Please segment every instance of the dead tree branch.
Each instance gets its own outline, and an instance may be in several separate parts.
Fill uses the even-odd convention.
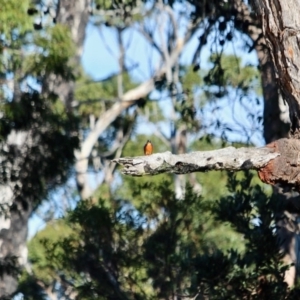
[[[212,170],[226,170],[235,171],[252,169],[257,170],[260,178],[263,182],[285,188],[292,188],[300,191],[300,160],[299,156],[300,150],[300,140],[296,139],[285,139],[280,139],[260,148],[237,148],[231,147],[210,151],[203,151],[193,152],[185,154],[175,155],[170,152],[159,153],[148,156],[132,157],[119,158],[111,161],[117,163],[124,167],[123,174],[134,176],[155,175],[163,173],[186,174],[194,172],[204,172]]]
[[[155,175],[165,173],[185,174],[195,172],[203,172],[211,170],[228,170],[235,171],[249,169],[259,169],[267,165],[272,160],[279,156],[281,154],[267,147],[259,148],[241,148],[237,149],[233,147],[229,147],[211,151],[200,151],[183,154],[175,155],[170,152],[159,153],[148,156],[132,157],[126,157],[112,160],[125,168],[122,171],[123,174],[134,176]]]

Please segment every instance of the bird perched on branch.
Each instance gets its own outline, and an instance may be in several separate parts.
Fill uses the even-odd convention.
[[[147,140],[146,144],[144,146],[144,155],[151,155],[153,152],[153,145],[150,140]]]

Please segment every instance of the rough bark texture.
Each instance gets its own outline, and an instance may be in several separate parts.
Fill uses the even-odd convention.
[[[0,220],[0,260],[1,264],[5,263],[10,257],[18,257],[18,262],[20,267],[24,267],[27,261],[27,248],[26,243],[28,227],[28,220],[34,208],[34,197],[30,191],[35,187],[30,186],[30,176],[39,176],[39,164],[37,160],[35,163],[33,149],[38,146],[41,140],[34,140],[29,133],[12,131],[5,143],[1,144],[1,167],[1,174],[5,174],[6,180],[1,180],[0,193],[1,193],[0,202],[1,207],[7,208],[5,217],[2,213]],[[78,48],[78,56],[76,60],[80,57],[84,36],[85,29],[88,18],[88,0],[62,0],[58,2],[58,10],[57,21],[66,24],[72,31],[72,36]],[[74,85],[54,76],[51,76],[44,80],[43,92],[45,96],[50,92],[55,93],[60,96],[62,101],[68,106],[69,101],[73,94]],[[0,297],[10,295],[17,289],[17,283],[16,274],[12,273],[4,273],[0,282]],[[10,157],[7,163],[3,161],[4,157]]]
[[[283,108],[285,109],[281,103],[279,95],[279,88],[276,80],[274,66],[272,62],[269,50],[266,45],[266,41],[262,33],[261,23],[261,19],[255,17],[251,12],[248,6],[241,0],[234,0],[233,5],[236,11],[236,27],[242,32],[250,37],[253,43],[252,48],[256,51],[258,58],[261,76],[264,105],[264,137],[267,144],[273,141],[287,136],[289,129],[290,121],[284,113]]]
[[[267,0],[262,1],[255,1],[255,9],[259,15],[265,39],[271,55],[277,81],[282,93],[285,104],[288,104],[291,123],[291,127],[290,134],[296,138],[299,137],[299,80],[299,67],[296,65],[299,64],[299,55],[298,38],[299,22],[298,13],[300,2],[293,0],[277,0],[273,1]],[[287,264],[296,263],[299,244],[296,240],[298,236],[299,228],[298,220],[299,212],[299,197],[294,197],[282,196],[281,189],[275,189],[279,199],[286,202],[287,209],[280,218],[282,221],[278,225],[278,234],[285,255],[284,260]],[[285,273],[285,279],[289,286],[294,285],[296,274],[296,269],[294,265]],[[276,111],[276,107],[271,106],[265,101],[265,122],[269,122],[267,118],[271,115],[272,110]],[[266,139],[273,140],[277,138],[276,127],[274,132],[274,125],[269,132],[264,131]],[[275,126],[278,122],[278,116],[275,114],[273,121]],[[272,176],[268,175],[268,180],[272,180]]]
[[[0,180],[2,183],[0,187],[0,192],[1,196],[0,201],[1,208],[0,221],[0,261],[4,266],[8,266],[6,262],[15,256],[17,259],[17,264],[21,266],[25,265],[27,261],[27,252],[26,241],[28,228],[27,223],[32,210],[33,204],[32,197],[28,192],[27,179],[28,181],[26,161],[31,155],[32,141],[25,132],[17,132],[13,130],[8,137],[6,142],[1,144],[1,151]],[[14,292],[17,286],[16,273],[4,273],[0,281],[0,297],[8,295]],[[16,180],[16,174],[19,174]],[[27,199],[24,198],[27,193]],[[25,203],[26,200],[26,205],[21,205]]]
[[[284,100],[288,102],[291,122],[291,134],[297,139],[300,135],[300,97],[299,62],[300,57],[299,40],[300,20],[296,12],[300,11],[300,2],[296,0],[267,0],[263,1],[255,1],[261,16],[263,32],[266,40],[266,43],[270,51],[275,70],[276,77],[282,92]]]
[[[170,152],[160,153],[151,155],[132,158],[121,158],[112,160],[124,166],[123,174],[135,176],[151,175],[155,175],[166,172],[178,174],[185,174],[195,172],[203,172],[211,170],[230,170],[235,171],[239,170],[252,169],[258,170],[259,177],[264,182],[269,184],[292,188],[299,190],[300,186],[300,141],[295,139],[288,139],[284,138],[273,142],[261,148],[238,148],[230,147],[213,151],[193,152],[186,154],[175,155]]]
[[[262,181],[269,184],[278,184],[282,187],[292,187],[299,191],[300,183],[300,159],[299,155],[300,151],[300,141],[295,139],[280,139],[266,146],[281,154],[280,156],[275,159],[271,161],[265,166],[258,171],[259,176]]]
[[[192,152],[187,154],[175,155],[170,152],[159,153],[151,155],[131,158],[120,158],[112,161],[118,163],[124,166],[123,173],[127,175],[135,176],[152,175],[156,175],[164,172],[179,174],[185,174],[193,172],[203,172],[211,170],[230,170],[235,171],[239,170],[254,169],[258,170],[268,164],[272,160],[281,154],[276,152],[271,148],[241,148],[237,149],[233,147],[229,147],[227,148],[212,151]]]

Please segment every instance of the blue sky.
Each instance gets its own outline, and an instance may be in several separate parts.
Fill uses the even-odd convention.
[[[118,72],[118,66],[117,62],[118,56],[117,40],[116,31],[112,28],[103,26],[99,29],[89,25],[87,29],[87,33],[82,60],[82,64],[86,72],[95,79],[99,79],[104,78],[111,74]],[[135,80],[139,82],[146,80],[151,76],[151,71],[159,64],[159,57],[157,54],[144,38],[134,30],[126,30],[123,38],[127,46],[126,55],[126,63],[129,68],[134,65],[139,65],[132,73]],[[226,54],[236,54],[242,57],[243,64],[248,64],[257,65],[257,60],[255,52],[247,53],[242,48],[244,45],[240,36],[235,36],[233,43],[229,43],[225,50]],[[193,59],[194,52],[198,45],[200,33],[199,31],[194,37],[186,46],[181,56],[181,63],[189,65]],[[207,116],[213,110],[214,112],[212,118],[228,119],[228,124],[232,123],[232,110],[226,99],[217,104],[223,106],[217,114],[213,107],[208,107]],[[246,123],[246,127],[251,127],[251,121],[247,120],[247,116],[238,103],[235,103],[235,118],[239,120],[239,123]],[[209,44],[203,48],[201,55],[201,68],[208,68],[208,58],[210,54]],[[254,132],[251,141],[256,145],[263,145],[263,140],[261,132]],[[152,128],[151,124],[147,124],[139,127],[139,133],[149,133],[149,128]],[[163,101],[164,111],[167,113],[171,111],[171,103],[167,101]],[[242,142],[244,135],[239,136],[232,133],[230,138],[234,140],[238,139]],[[232,124],[233,129],[235,124]]]

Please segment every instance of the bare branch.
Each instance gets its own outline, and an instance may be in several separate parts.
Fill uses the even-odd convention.
[[[157,16],[157,21],[159,25],[159,34],[161,47],[163,54],[164,59],[164,63],[166,67],[166,78],[169,85],[173,80],[172,79],[172,65],[170,65],[170,55],[167,44],[167,39],[169,39],[167,36],[166,38],[164,33],[165,31],[166,19],[164,15],[163,14],[161,18],[158,18],[161,16]]]
[[[124,166],[122,173],[133,176],[154,175],[165,173],[185,174],[193,172],[203,172],[211,170],[229,170],[233,171],[253,169],[259,169],[267,165],[272,160],[281,154],[268,147],[258,148],[241,148],[237,149],[233,147],[229,147],[227,148],[210,151],[204,151],[192,152],[187,154],[175,155],[170,152],[159,153],[148,156],[132,157],[122,158],[111,160]]]
[[[138,29],[138,32],[142,34],[147,41],[155,48],[162,57],[164,57],[164,55],[162,51],[158,45],[155,41],[152,34],[147,30],[145,26],[144,26],[143,30],[142,28]]]
[[[177,41],[178,35],[178,25],[177,25],[178,23],[176,19],[175,18],[174,12],[173,11],[169,5],[164,5],[163,8],[164,12],[165,10],[169,16],[170,20],[172,24],[173,30],[173,42],[176,41]]]

